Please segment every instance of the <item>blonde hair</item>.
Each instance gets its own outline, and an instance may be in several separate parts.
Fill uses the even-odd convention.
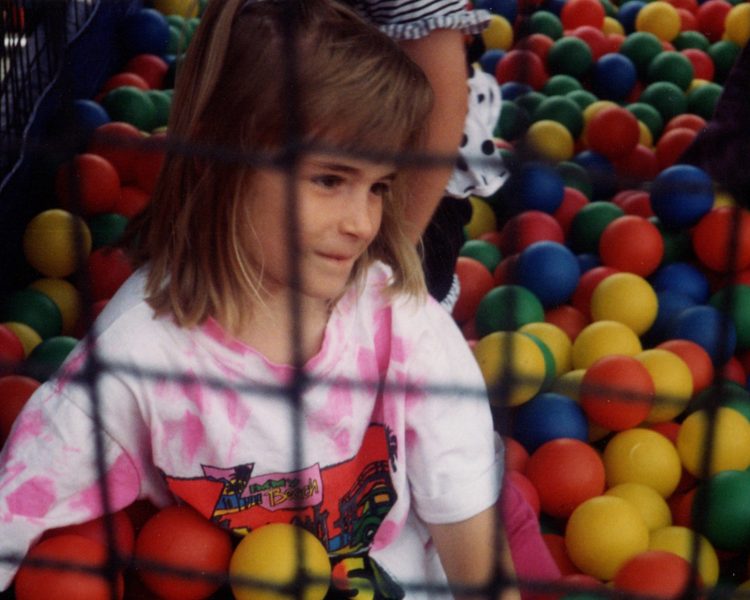
[[[352,11],[331,0],[212,0],[208,5],[178,73],[169,126],[169,150],[150,206],[132,226],[132,254],[137,265],[148,264],[147,299],[158,314],[172,314],[178,324],[191,327],[213,315],[231,330],[242,323],[253,303],[261,299],[262,275],[245,254],[243,238],[248,235],[247,202],[264,201],[246,197],[255,169],[264,166],[293,166],[300,154],[320,144],[373,161],[394,160],[394,156],[419,150],[426,119],[432,104],[432,93],[424,74],[388,37],[361,20]],[[425,288],[419,256],[403,230],[403,186],[400,168],[391,194],[384,200],[382,226],[368,252],[355,267],[352,280],[359,280],[367,266],[376,258],[389,264],[394,274],[390,290],[420,295]]]

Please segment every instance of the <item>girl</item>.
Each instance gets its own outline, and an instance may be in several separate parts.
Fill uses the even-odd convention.
[[[22,555],[44,530],[87,520],[147,498],[158,506],[185,501],[211,520],[240,534],[271,522],[296,522],[319,536],[334,562],[356,559],[380,597],[450,597],[435,585],[476,586],[488,584],[497,569],[513,574],[500,536],[494,517],[503,468],[480,373],[452,318],[425,294],[418,255],[402,227],[402,167],[395,161],[417,151],[433,97],[424,75],[391,40],[330,0],[214,0],[209,4],[179,74],[169,128],[173,142],[149,210],[134,227],[133,257],[139,269],[107,305],[90,336],[71,356],[57,377],[40,388],[23,410],[0,457],[0,556]],[[0,564],[0,589],[9,585],[17,564]]]

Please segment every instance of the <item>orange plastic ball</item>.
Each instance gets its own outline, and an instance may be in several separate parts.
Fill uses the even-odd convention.
[[[16,374],[10,374],[0,378],[0,448],[8,436],[15,420],[28,399],[39,386],[40,382],[30,377]]]
[[[135,179],[134,168],[134,163],[137,152],[137,147],[145,138],[144,134],[130,123],[114,121],[100,126],[94,131],[87,152],[98,155],[109,161],[116,168],[122,184],[132,183]]]
[[[168,507],[160,511],[146,522],[136,538],[135,561],[147,561],[153,565],[137,565],[137,573],[142,582],[153,592],[166,600],[200,600],[208,597],[220,587],[217,578],[227,574],[233,549],[230,534],[207,519],[189,506],[181,505]],[[174,569],[184,569],[190,571],[192,576],[183,576],[159,571],[157,565]]]
[[[587,123],[586,130],[586,139],[590,148],[611,159],[617,159],[627,156],[638,144],[640,136],[640,129],[637,119],[633,113],[621,107],[608,107],[596,112]]]
[[[484,264],[474,258],[459,256],[455,267],[455,273],[460,283],[460,292],[452,313],[455,320],[460,324],[474,318],[478,304],[486,293],[490,291],[495,285],[493,276]]]
[[[690,584],[694,586],[697,582],[694,578],[691,565],[685,558],[664,550],[648,550],[634,556],[623,564],[617,572],[614,578],[613,583],[615,589],[635,594],[671,600],[681,597]]]
[[[109,555],[105,545],[80,535],[69,534],[52,537],[41,541],[30,549],[15,578],[15,596],[17,600],[47,600],[51,598],[78,598],[88,600],[110,600],[114,597],[122,598],[124,594],[124,580],[121,572],[116,573],[112,580],[104,569]],[[61,562],[60,566],[33,565],[32,560],[56,561]],[[102,569],[101,572],[82,570],[84,569]]]
[[[526,475],[536,488],[539,494],[541,510],[549,516],[567,518],[583,502],[595,496],[602,494],[605,488],[605,469],[601,458],[595,449],[585,442],[568,438],[559,438],[545,443],[532,453],[527,464]]]
[[[107,159],[95,154],[86,153],[77,155],[73,160],[61,165],[57,171],[55,183],[55,190],[60,206],[77,213],[79,208],[83,214],[88,215],[112,212],[119,199],[121,191],[121,185],[120,178],[114,166]]]
[[[750,212],[744,209],[732,207],[720,207],[713,209],[701,218],[692,233],[692,241],[695,252],[701,262],[710,269],[720,272],[737,271],[750,267]]]

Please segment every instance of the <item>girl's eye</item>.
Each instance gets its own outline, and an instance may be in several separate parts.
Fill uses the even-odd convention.
[[[382,197],[389,193],[391,187],[389,183],[385,182],[378,182],[373,185],[371,189],[372,193],[376,194],[378,196]]]
[[[318,185],[325,188],[332,189],[341,184],[343,180],[340,176],[334,175],[321,175],[313,177],[313,182]]]

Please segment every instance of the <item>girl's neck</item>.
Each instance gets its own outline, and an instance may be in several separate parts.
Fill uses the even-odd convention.
[[[266,304],[258,306],[241,330],[234,333],[236,337],[256,350],[273,363],[291,365],[298,359],[304,364],[318,353],[322,345],[330,313],[330,306],[325,303],[300,296],[296,323],[294,317],[292,297],[288,296],[275,297]]]

